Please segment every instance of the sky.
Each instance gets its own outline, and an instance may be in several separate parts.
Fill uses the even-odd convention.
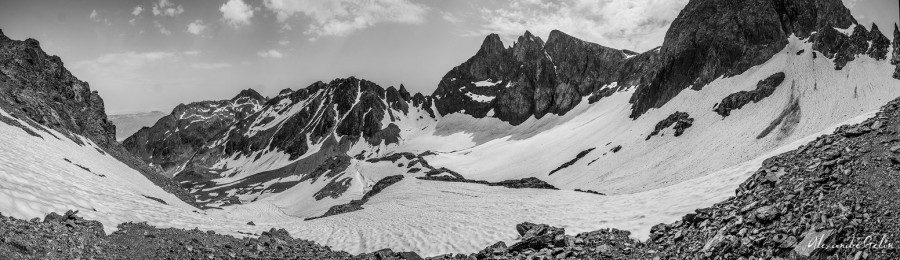
[[[242,89],[252,88],[269,97],[285,88],[298,89],[317,81],[353,76],[370,80],[385,87],[403,84],[412,92],[431,94],[444,74],[473,55],[487,34],[497,32],[508,46],[527,29],[545,40],[551,30],[558,29],[579,38],[611,47],[642,52],[662,44],[665,31],[688,0],[497,0],[465,1],[435,0],[171,0],[0,0],[0,29],[12,39],[36,38],[47,53],[60,56],[69,70],[102,94],[109,114],[170,110],[180,103],[231,98]],[[900,23],[898,0],[843,0],[860,23],[868,26],[874,22],[888,34],[892,33],[893,23]]]

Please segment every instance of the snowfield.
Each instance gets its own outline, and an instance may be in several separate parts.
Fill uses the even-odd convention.
[[[706,207],[733,195],[736,187],[758,169],[764,159],[795,148],[841,125],[862,122],[888,101],[900,96],[900,81],[890,78],[893,69],[887,62],[859,56],[842,70],[835,70],[832,61],[824,58],[813,59],[810,44],[792,37],[789,45],[772,59],[735,77],[718,79],[699,91],[685,90],[661,108],[652,110],[635,120],[629,119],[631,90],[616,93],[593,104],[582,103],[564,116],[547,116],[537,121],[533,118],[516,127],[492,118],[477,119],[461,114],[418,120],[421,111],[412,111],[395,123],[401,128],[401,144],[371,147],[361,143],[351,149],[350,154],[387,155],[397,152],[436,152],[424,158],[433,166],[451,169],[470,179],[493,181],[537,177],[563,190],[513,189],[476,184],[420,180],[392,163],[355,160],[343,174],[352,178],[350,189],[338,199],[315,200],[311,198],[324,182],[304,183],[276,194],[267,194],[253,202],[205,211],[197,210],[155,186],[136,171],[100,151],[89,140],[84,147],[58,133],[36,130],[43,138],[35,137],[16,127],[0,123],[0,213],[27,219],[76,208],[84,218],[100,220],[108,232],[124,221],[144,221],[161,227],[196,228],[227,234],[258,233],[273,227],[286,228],[293,236],[308,239],[352,253],[369,252],[385,248],[417,252],[425,256],[452,253],[475,252],[500,240],[509,242],[516,239],[515,223],[529,221],[565,227],[570,234],[612,227],[631,231],[639,239],[645,239],[654,224],[674,221],[697,208]],[[754,89],[758,81],[778,72],[785,72],[786,78],[773,94],[759,102],[748,104],[723,118],[711,110],[714,105],[733,92]],[[408,176],[370,199],[362,210],[308,221],[302,219],[320,214],[331,206],[360,198],[378,179],[398,173]],[[655,124],[675,111],[687,112],[695,121],[680,137],[674,137],[670,129],[645,141]],[[264,154],[258,164],[239,168],[241,177],[288,164],[281,153]],[[779,123],[767,136],[757,138],[792,101],[799,101],[799,115]],[[584,157],[549,176],[550,172],[593,147]],[[231,158],[227,163],[233,168],[247,158]],[[575,188],[599,191],[609,195],[574,192]],[[623,147],[617,152],[610,151],[617,146]]]

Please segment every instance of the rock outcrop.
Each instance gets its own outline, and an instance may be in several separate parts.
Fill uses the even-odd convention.
[[[758,82],[754,90],[746,91],[741,91],[728,95],[719,103],[714,107],[713,111],[724,117],[730,116],[730,111],[738,109],[751,102],[756,103],[773,94],[775,90],[785,79],[785,74],[782,72],[778,72]]]
[[[892,48],[893,52],[891,60],[891,64],[895,65],[895,71],[893,75],[894,79],[900,79],[900,29],[896,23],[893,34],[894,36],[892,44]]]
[[[652,132],[647,136],[645,140],[648,140],[652,137],[657,135],[664,129],[671,127],[674,129],[674,136],[677,137],[683,134],[685,130],[693,125],[694,119],[690,117],[689,113],[677,111],[667,117],[656,124]]]

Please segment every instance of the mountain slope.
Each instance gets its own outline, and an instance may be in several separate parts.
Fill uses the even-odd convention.
[[[161,118],[151,127],[144,127],[126,139],[122,143],[127,150],[152,165],[157,165],[161,167],[164,175],[169,177],[182,170],[187,161],[206,143],[238,122],[260,110],[266,99],[253,89],[242,90],[237,96],[229,100],[196,102],[186,105],[182,104],[178,106],[168,115]]]
[[[137,170],[152,182],[189,203],[193,203],[193,197],[187,194],[172,181],[157,174],[155,169],[149,168],[144,162],[128,153],[115,139],[115,127],[107,118],[102,99],[96,91],[91,91],[88,83],[78,80],[65,68],[59,57],[49,55],[42,50],[37,40],[31,39],[20,41],[9,39],[0,30],[0,107],[7,113],[0,120],[19,127],[33,136],[46,139],[40,132],[49,133],[55,131],[51,136],[56,139],[68,139],[82,146],[84,137],[96,144],[97,148]]]

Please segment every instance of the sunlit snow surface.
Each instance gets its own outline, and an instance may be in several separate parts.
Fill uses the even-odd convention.
[[[795,40],[771,60],[738,76],[716,80],[701,91],[686,90],[662,108],[652,110],[635,120],[628,119],[630,90],[615,94],[589,106],[585,101],[565,116],[547,116],[512,128],[493,119],[476,119],[456,114],[424,127],[420,122],[399,121],[403,141],[400,145],[380,146],[379,153],[435,151],[439,154],[425,157],[433,166],[450,168],[472,179],[502,180],[536,176],[565,190],[510,189],[472,184],[425,181],[410,177],[387,188],[364,205],[364,210],[303,222],[303,212],[320,212],[325,206],[309,200],[311,190],[298,187],[247,204],[206,211],[197,211],[156,187],[137,172],[94,148],[92,144],[81,146],[57,133],[60,139],[40,130],[43,139],[31,136],[18,128],[0,123],[0,213],[20,218],[40,217],[51,211],[80,210],[82,216],[103,222],[109,232],[120,222],[145,221],[161,227],[200,228],[238,236],[240,232],[256,233],[274,227],[285,227],[293,235],[354,253],[369,252],[388,247],[400,251],[414,250],[424,255],[475,252],[499,240],[510,241],[516,239],[515,224],[530,221],[565,227],[570,234],[610,227],[628,230],[640,239],[646,238],[650,227],[658,223],[674,221],[694,209],[709,206],[734,194],[734,189],[768,157],[796,147],[843,124],[859,122],[872,115],[879,106],[900,95],[900,81],[890,79],[892,69],[888,63],[861,56],[838,72],[826,58],[812,59],[808,44]],[[787,74],[785,81],[772,96],[737,110],[724,119],[712,111],[712,106],[730,93],[754,88],[757,81],[782,70]],[[357,182],[347,193],[358,198],[369,184],[386,175],[405,174],[400,168],[357,161],[349,168]],[[802,117],[792,131],[778,129],[760,140],[755,138],[786,105],[792,93],[800,99]],[[695,124],[677,139],[670,132],[644,140],[656,123],[675,111],[689,112]],[[592,152],[569,167],[548,176],[549,172],[574,157],[578,152],[596,147]],[[606,196],[570,191],[576,187],[610,193]],[[623,150],[611,154],[610,147],[621,145]],[[143,196],[156,197],[169,203],[165,205]],[[798,49],[808,50],[796,56]]]

